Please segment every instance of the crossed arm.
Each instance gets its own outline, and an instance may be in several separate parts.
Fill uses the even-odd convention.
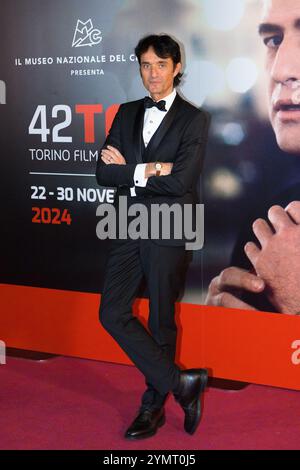
[[[121,186],[134,187],[134,175],[137,164],[127,162],[121,152],[121,124],[123,113],[123,105],[121,105],[116,115],[105,143],[101,151],[101,159],[99,159],[97,166],[96,175],[98,183],[102,186],[115,187]],[[146,165],[144,177],[149,178],[156,174],[153,162]],[[162,169],[161,176],[168,175],[172,172],[172,163],[164,163]]]
[[[156,178],[155,163],[151,161],[145,165],[145,172],[144,177],[148,179],[144,186],[136,186],[135,190],[138,196],[158,195],[167,196],[183,196],[189,189],[197,178],[201,170],[207,136],[208,124],[208,116],[205,112],[195,113],[193,118],[188,123],[183,133],[177,153],[170,158],[171,162],[162,162],[162,170],[160,176]],[[123,118],[123,107],[121,105],[111,127],[109,135],[101,152],[101,159],[98,161],[96,173],[98,183],[102,186],[114,187],[123,186],[130,188],[134,186],[134,176],[137,164],[127,162],[122,153],[121,136],[121,122]]]
[[[101,158],[103,162],[107,165],[115,164],[118,165],[126,165],[126,161],[125,159],[118,149],[112,146],[108,145],[107,148],[102,149],[101,154]],[[146,164],[144,178],[148,178],[156,175],[155,164],[154,162],[150,162]],[[166,163],[162,163],[162,168],[159,176],[166,176],[171,174],[173,163],[168,163],[164,162]]]
[[[279,206],[273,206],[268,213],[268,221],[261,219],[256,220],[253,225],[253,231],[259,243],[248,242],[245,246],[245,252],[253,267],[253,272],[243,270],[237,267],[231,267],[226,269],[211,282],[205,304],[216,305],[231,308],[254,309],[254,307],[242,301],[241,297],[244,292],[250,292],[258,294],[264,292],[277,311],[296,315],[300,313],[300,289],[298,288],[300,276],[300,201],[294,201],[284,209]]]

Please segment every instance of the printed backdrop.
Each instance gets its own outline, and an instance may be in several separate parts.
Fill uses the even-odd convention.
[[[202,302],[210,280],[229,264],[234,248],[238,255],[237,243],[241,229],[251,222],[251,213],[271,199],[273,194],[292,184],[299,173],[299,158],[285,155],[279,150],[267,118],[262,56],[257,31],[260,2],[256,0],[154,0],[150,3],[146,0],[51,0],[1,0],[0,106],[1,194],[1,283],[99,293],[101,288],[107,243],[96,238],[96,209],[100,202],[111,202],[114,190],[98,187],[94,176],[98,152],[120,103],[140,98],[146,94],[141,82],[134,48],[140,38],[146,34],[166,32],[174,36],[183,46],[184,80],[179,92],[196,105],[205,107],[213,115],[202,183],[198,186],[205,206],[205,246],[201,252],[194,252],[187,279],[184,301],[198,304]]]
[[[251,233],[252,222],[259,215],[265,216],[271,200],[283,204],[299,197],[300,158],[279,151],[267,116],[266,83],[263,73],[263,47],[256,31],[261,5],[259,0],[109,0],[2,0],[0,22],[0,170],[1,258],[0,276],[1,298],[0,337],[7,346],[129,364],[128,358],[99,324],[98,311],[105,259],[108,245],[96,237],[96,209],[100,202],[112,202],[113,188],[99,188],[94,175],[99,151],[119,104],[145,96],[133,50],[139,39],[146,34],[165,32],[174,36],[183,46],[184,79],[179,92],[197,106],[203,106],[213,115],[203,175],[198,188],[205,206],[205,244],[203,250],[194,252],[180,309],[180,347],[177,356],[185,367],[208,367],[212,376],[299,389],[300,340],[297,335],[297,318],[293,316],[193,305],[203,303],[210,280],[230,264],[243,265],[243,247]],[[134,306],[146,321],[148,311],[148,301],[143,299]]]

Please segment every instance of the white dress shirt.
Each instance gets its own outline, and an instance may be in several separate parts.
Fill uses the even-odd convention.
[[[176,96],[176,90],[174,89],[171,94],[163,98],[166,103],[165,107],[167,111],[161,111],[156,107],[146,108],[144,116],[143,135],[143,139],[146,148],[149,143],[151,139],[169,110]],[[131,196],[136,196],[135,186],[145,187],[149,178],[145,178],[145,171],[146,163],[142,164],[137,164],[134,174],[134,179],[135,187],[130,188]]]

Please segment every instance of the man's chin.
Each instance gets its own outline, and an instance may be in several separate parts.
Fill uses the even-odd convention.
[[[151,86],[148,89],[150,93],[155,93],[160,94],[162,90],[161,89],[159,86],[155,85]]]
[[[287,153],[299,155],[300,158],[300,146],[299,135],[298,137],[298,141],[296,140],[291,140],[284,138],[277,138],[277,143],[281,150]]]
[[[292,154],[298,154],[300,157],[300,125],[290,126],[291,127],[284,126],[285,128],[281,126],[274,129],[278,145],[282,151]]]

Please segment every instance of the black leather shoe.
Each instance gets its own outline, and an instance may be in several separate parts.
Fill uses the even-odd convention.
[[[157,409],[148,409],[141,411],[127,430],[125,434],[125,438],[131,440],[142,439],[150,437],[156,434],[158,428],[165,424],[165,418],[164,407]]]
[[[206,369],[190,369],[180,372],[180,380],[179,385],[174,394],[176,401],[180,404],[183,409],[185,414],[184,427],[185,431],[190,434],[193,434],[196,430],[201,418],[201,405],[200,396],[207,384],[208,376]]]

